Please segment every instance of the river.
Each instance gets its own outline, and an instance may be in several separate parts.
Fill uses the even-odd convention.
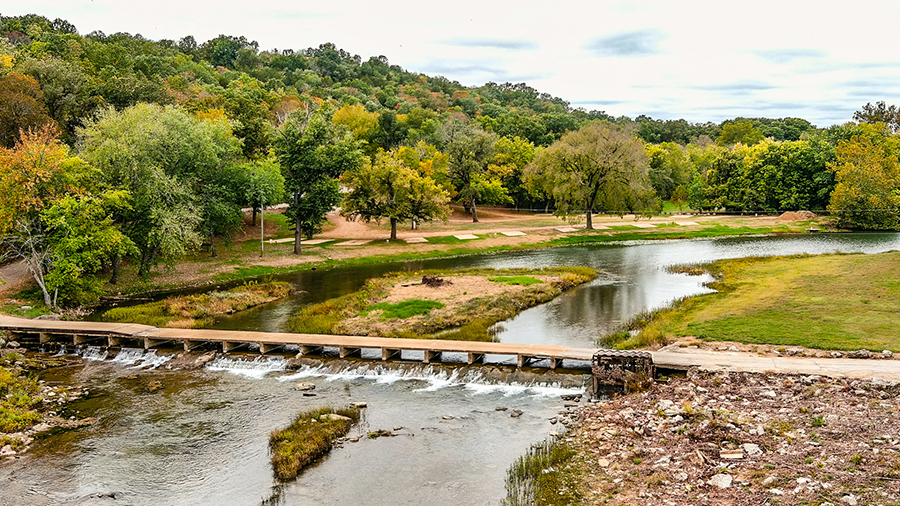
[[[165,353],[126,349],[110,360],[102,349],[86,349],[84,365],[52,371],[43,378],[50,383],[83,382],[94,394],[72,405],[68,414],[100,417],[100,424],[39,439],[27,456],[0,464],[0,505],[91,504],[112,500],[92,498],[92,494],[114,492],[118,504],[150,505],[173,504],[259,504],[272,496],[274,483],[265,448],[269,432],[287,424],[298,411],[327,404],[340,405],[355,401],[368,402],[365,420],[352,434],[401,426],[396,437],[361,440],[336,449],[293,482],[279,489],[279,505],[420,505],[497,504],[504,495],[505,469],[532,444],[561,429],[548,421],[563,407],[559,394],[580,391],[581,375],[518,374],[509,379],[500,367],[473,368],[412,365],[386,368],[375,363],[335,362],[294,371],[284,371],[285,360],[278,357],[231,356],[217,360],[204,370],[191,372],[151,369],[165,364]],[[501,341],[591,346],[599,335],[641,311],[657,308],[679,297],[702,293],[706,279],[667,272],[668,265],[750,256],[834,252],[879,252],[900,249],[900,234],[824,234],[812,235],[656,242],[536,250],[409,263],[309,271],[283,277],[304,293],[215,322],[217,327],[277,331],[295,308],[357,289],[367,278],[398,269],[588,265],[603,272],[598,279],[502,324]],[[299,381],[315,383],[315,397],[307,397],[293,388]],[[149,392],[146,384],[154,379],[163,382],[161,391]],[[513,408],[525,412],[520,418],[510,417]]]

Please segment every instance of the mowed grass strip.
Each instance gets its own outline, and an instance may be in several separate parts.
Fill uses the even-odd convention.
[[[543,283],[542,280],[529,276],[500,276],[496,277],[489,277],[488,280],[494,282],[512,285],[529,286],[536,284]]]
[[[692,335],[709,340],[724,340],[755,344],[787,345],[821,349],[850,350],[860,349],[900,351],[900,335],[896,334],[900,320],[900,251],[873,255],[852,254],[724,260],[709,264],[704,268],[718,279],[711,286],[720,292],[689,299],[672,309],[661,311],[642,330],[660,341],[666,337]]]
[[[432,309],[445,307],[443,303],[431,300],[413,299],[409,299],[396,303],[389,303],[383,302],[371,305],[367,307],[363,314],[368,314],[368,312],[375,310],[381,310],[383,319],[393,319],[398,318],[403,319],[418,315],[428,314]]]
[[[359,421],[361,411],[356,408],[343,408],[323,407],[317,409],[301,412],[288,427],[271,432],[269,440],[269,448],[273,470],[277,480],[286,481],[296,478],[301,470],[329,451],[333,446],[336,439],[345,436],[353,425]]]

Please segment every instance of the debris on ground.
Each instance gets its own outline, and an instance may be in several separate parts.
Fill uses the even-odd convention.
[[[896,505],[900,500],[900,383],[807,376],[712,372],[695,374],[689,379],[675,379],[655,385],[652,390],[586,406],[579,411],[579,423],[569,442],[583,460],[586,494],[589,503],[659,505],[834,504]]]
[[[452,284],[452,282],[441,277],[428,275],[424,275],[422,279],[422,284],[434,288]]]

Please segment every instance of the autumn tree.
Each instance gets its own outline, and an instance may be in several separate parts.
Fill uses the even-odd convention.
[[[539,154],[526,170],[526,177],[535,181],[555,198],[558,213],[565,214],[578,209],[586,215],[586,229],[592,229],[592,214],[599,211],[623,214],[629,211],[639,211],[650,190],[648,178],[648,159],[642,142],[626,129],[606,122],[593,122],[574,132],[570,132]]]
[[[748,121],[739,121],[737,122],[723,124],[722,128],[717,140],[718,144],[724,146],[739,143],[747,145],[753,145],[765,138],[761,131],[755,127]]]
[[[44,95],[37,81],[32,77],[15,73],[11,73],[0,78],[0,146],[10,148],[14,146],[19,138],[20,132],[30,129],[38,129],[45,125],[55,126],[54,120],[49,116],[44,101]]]
[[[288,211],[293,221],[295,232],[294,254],[301,254],[301,241],[304,229],[315,228],[323,223],[327,212],[326,206],[335,194],[325,190],[337,186],[325,184],[326,180],[332,180],[341,174],[358,168],[363,162],[364,157],[359,143],[346,128],[332,121],[332,112],[324,105],[310,114],[294,114],[282,127],[275,145],[275,150],[285,178],[285,188],[292,196]],[[320,190],[324,193],[313,194],[313,189]],[[314,202],[303,202],[311,197]]]
[[[126,255],[132,251],[129,242],[121,236],[111,219],[112,207],[126,205],[127,193],[121,193],[105,197],[92,197],[88,191],[96,187],[98,172],[80,159],[70,155],[67,147],[57,140],[55,131],[46,125],[41,130],[28,130],[13,149],[0,148],[0,226],[4,255],[22,259],[36,282],[48,307],[56,308],[59,299],[81,303],[85,294],[96,293],[97,282],[91,276],[107,265],[113,255]]]
[[[430,178],[421,176],[418,172],[407,167],[397,154],[380,152],[372,163],[367,163],[357,169],[346,172],[340,180],[349,190],[343,200],[341,214],[350,219],[360,219],[364,221],[379,221],[384,218],[389,219],[391,226],[391,239],[397,239],[397,223],[405,220],[430,221],[437,218],[445,219],[449,211],[449,195]]]
[[[867,229],[891,229],[897,227],[900,214],[900,164],[896,155],[890,153],[884,143],[875,144],[869,136],[854,136],[851,140],[839,142],[837,149],[837,161],[829,164],[829,168],[835,173],[837,184],[832,194],[828,210],[837,217],[844,226]]]

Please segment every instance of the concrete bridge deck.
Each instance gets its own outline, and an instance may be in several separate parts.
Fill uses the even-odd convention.
[[[359,355],[362,349],[380,349],[382,360],[399,359],[402,351],[423,351],[425,363],[441,360],[441,353],[466,353],[468,364],[482,362],[485,355],[514,356],[519,368],[539,359],[548,359],[550,369],[561,366],[563,360],[590,361],[597,349],[542,345],[422,339],[405,339],[351,336],[160,328],[137,324],[97,322],[34,320],[0,315],[0,330],[35,336],[42,342],[67,342],[75,344],[95,344],[105,339],[109,346],[131,345],[151,348],[165,344],[181,345],[187,351],[206,343],[220,344],[224,353],[256,344],[262,354],[282,349],[289,345],[298,346],[302,354],[319,354],[325,348],[336,348],[341,357]],[[900,360],[791,358],[754,356],[750,354],[699,350],[652,352],[654,364],[660,368],[685,370],[692,367],[702,370],[718,370],[804,374],[869,379],[876,377],[900,382]]]
[[[14,334],[36,336],[39,343],[62,342],[77,344],[95,344],[106,339],[108,346],[137,345],[147,349],[165,345],[180,345],[187,351],[208,343],[220,344],[224,353],[255,345],[264,354],[282,349],[287,346],[297,346],[302,354],[321,354],[324,348],[336,348],[341,358],[360,355],[363,348],[380,350],[382,360],[399,359],[402,351],[416,351],[424,353],[423,362],[440,361],[442,353],[461,353],[466,355],[468,364],[483,362],[485,355],[514,356],[519,368],[539,360],[548,360],[551,370],[561,366],[563,360],[590,361],[597,349],[543,345],[425,339],[405,339],[355,336],[190,329],[158,328],[144,325],[100,322],[37,320],[0,316],[0,330],[6,330]]]

